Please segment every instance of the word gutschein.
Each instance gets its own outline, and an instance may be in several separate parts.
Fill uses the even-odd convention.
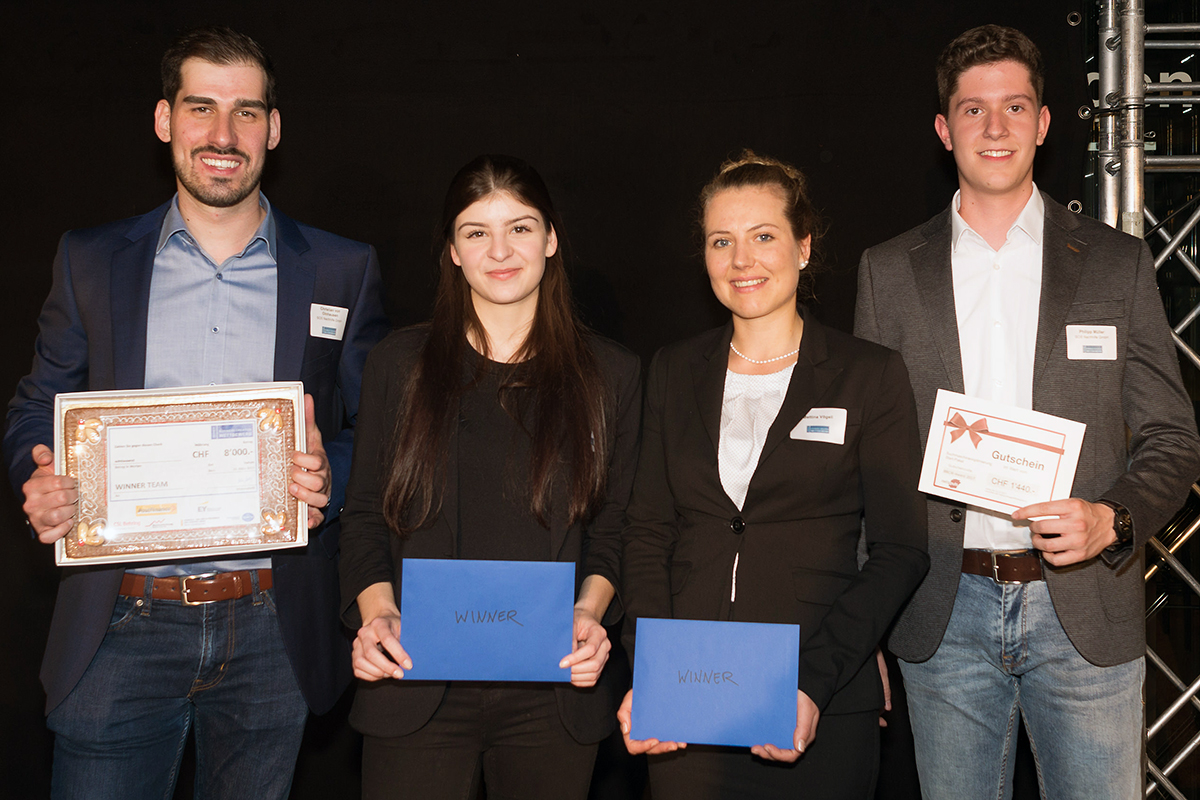
[[[468,610],[461,612],[454,610],[454,614],[456,623],[494,623],[511,622],[524,627],[516,618],[517,610],[508,610],[480,611]]]
[[[740,685],[733,678],[733,673],[730,671],[699,671],[685,670],[683,671],[678,671],[678,679],[680,684],[694,683],[715,684],[730,683],[734,685]]]
[[[1039,471],[1044,471],[1045,465],[1041,462],[1030,461],[1026,459],[997,451],[993,451],[991,455],[994,460],[1004,462]]]

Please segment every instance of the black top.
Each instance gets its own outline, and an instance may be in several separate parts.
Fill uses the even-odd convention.
[[[475,500],[459,506],[458,558],[488,560],[541,561],[550,560],[546,545],[547,529],[541,526],[531,513],[528,475],[532,441],[533,411],[530,407],[533,393],[529,388],[506,388],[504,398],[507,409],[501,403],[500,388],[507,378],[524,367],[501,364],[476,355],[466,360],[467,380],[479,377],[461,396],[458,423],[458,481],[461,495]]]
[[[459,418],[470,420],[451,427],[441,512],[431,525],[403,537],[393,533],[382,516],[381,479],[389,460],[388,443],[393,439],[405,387],[427,335],[423,326],[393,332],[371,352],[365,368],[354,455],[343,514],[340,567],[343,623],[355,630],[361,624],[355,599],[366,587],[379,582],[392,582],[397,599],[401,596],[400,558],[461,558],[460,545],[479,554],[484,547],[499,546],[505,559],[520,557],[575,563],[577,587],[587,575],[600,575],[620,589],[621,535],[636,462],[641,403],[641,370],[636,357],[611,341],[593,336],[587,338],[613,402],[607,430],[610,456],[605,497],[599,512],[588,523],[567,524],[565,481],[557,481],[551,499],[549,529],[539,528],[528,510],[528,498],[509,495],[504,502],[516,504],[509,523],[524,519],[517,540],[527,536],[537,551],[524,555],[525,542],[509,543],[504,535],[487,532],[495,520],[494,495],[501,486],[485,486],[482,495],[476,482],[490,477],[468,466],[477,458],[496,458],[506,465],[512,423],[494,419],[505,412],[492,406],[484,385],[455,401]],[[374,736],[400,736],[419,729],[432,715],[441,701],[445,686],[441,681],[360,681],[350,719],[357,731]],[[568,684],[555,684],[560,716],[568,731],[580,742],[598,742],[615,728],[615,710],[625,689],[610,662],[593,689],[579,689]],[[527,453],[515,459],[510,472],[519,486],[527,473]],[[603,621],[610,626],[621,617],[623,607],[619,591]],[[506,433],[489,437],[485,421],[505,426]],[[479,454],[458,438],[479,436]]]

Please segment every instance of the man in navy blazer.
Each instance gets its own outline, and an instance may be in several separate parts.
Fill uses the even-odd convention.
[[[72,478],[53,475],[53,398],[60,392],[133,389],[264,380],[302,380],[305,386],[307,452],[293,454],[291,493],[309,506],[310,545],[263,559],[251,554],[214,561],[64,569],[42,668],[49,727],[55,731],[54,797],[123,798],[170,796],[189,728],[197,741],[196,796],[286,798],[307,714],[327,712],[350,682],[349,646],[338,621],[337,554],[340,505],[348,472],[363,362],[387,329],[374,248],[299,224],[273,209],[259,190],[264,158],[281,138],[271,62],[257,42],[226,28],[203,28],[180,36],[163,58],[164,97],[155,109],[155,133],[171,146],[178,191],[175,199],[147,215],[63,235],[55,261],[51,292],[42,310],[32,372],[21,381],[9,410],[3,449],[14,487],[24,494],[24,511],[41,542],[52,543],[71,530],[78,493]]]
[[[864,253],[860,268],[855,333],[901,351],[911,378],[923,439],[928,437],[937,390],[946,389],[1087,424],[1070,498],[1028,505],[1007,515],[931,496],[928,506],[930,570],[894,626],[888,646],[899,656],[909,703],[924,798],[1011,797],[1013,771],[1012,744],[1019,713],[1034,748],[1043,797],[1093,799],[1138,797],[1143,783],[1144,546],[1179,507],[1200,470],[1200,441],[1155,280],[1154,260],[1144,242],[1072,213],[1037,190],[1032,178],[1034,156],[1048,131],[1051,115],[1042,101],[1043,63],[1036,46],[1019,31],[988,24],[965,32],[948,46],[937,63],[941,110],[934,127],[958,167],[959,190],[949,208],[927,223]]]

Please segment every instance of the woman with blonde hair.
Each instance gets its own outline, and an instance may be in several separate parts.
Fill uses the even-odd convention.
[[[627,649],[633,653],[636,617],[798,623],[801,640],[793,749],[780,749],[771,744],[737,748],[629,739],[630,721],[637,711],[627,693],[619,714],[630,753],[649,753],[653,798],[870,798],[878,763],[878,711],[885,702],[874,652],[885,630],[927,569],[925,499],[916,489],[921,454],[913,394],[899,354],[827,328],[797,299],[811,290],[811,258],[820,227],[802,175],[790,165],[748,152],[725,164],[701,194],[705,262],[712,290],[732,314],[729,324],[659,350],[650,367],[641,451],[624,537],[624,589]],[[866,559],[859,569],[858,544],[865,520]],[[803,423],[820,413],[822,426]]]

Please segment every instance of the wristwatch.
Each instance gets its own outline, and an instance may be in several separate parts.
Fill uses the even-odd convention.
[[[1106,551],[1115,554],[1123,549],[1132,545],[1133,539],[1133,522],[1130,514],[1126,508],[1118,503],[1102,499],[1097,502],[1111,508],[1114,513],[1113,527],[1116,538],[1116,542],[1106,548]]]

